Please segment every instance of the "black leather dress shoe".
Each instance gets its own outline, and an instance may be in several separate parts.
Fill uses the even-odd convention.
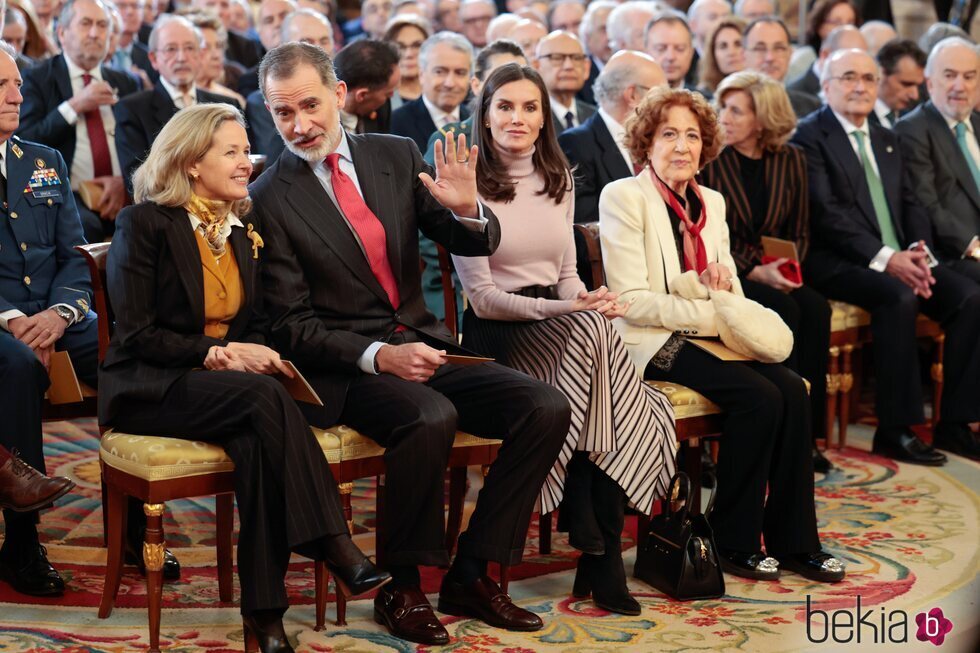
[[[280,611],[264,610],[248,615],[243,615],[243,627],[245,638],[245,653],[294,653],[294,650],[289,643],[283,627]]]
[[[352,541],[347,533],[326,539],[323,545],[323,555],[325,564],[333,575],[342,593],[348,598],[366,593],[379,588],[391,580],[391,575],[377,567],[368,559]]]
[[[431,605],[419,587],[389,589],[385,587],[379,591],[374,600],[374,618],[377,623],[386,627],[392,635],[408,641],[431,646],[449,644],[449,634],[436,616]]]
[[[128,565],[136,565],[142,577],[146,575],[146,569],[142,554],[136,551],[142,551],[142,539],[137,546],[131,540],[127,540],[126,548],[124,554],[124,563]],[[162,576],[164,581],[175,581],[180,579],[181,568],[178,560],[169,549],[164,549],[164,560],[162,570]]]
[[[64,582],[60,575],[48,561],[45,547],[39,544],[28,549],[26,554],[16,559],[11,556],[0,557],[0,577],[11,585],[17,592],[34,596],[59,596],[63,594],[65,587]]]
[[[813,450],[813,472],[825,474],[829,473],[833,468],[832,464],[819,449],[815,444]]]
[[[841,581],[845,576],[844,567],[840,560],[825,552],[819,551],[815,553],[810,553],[783,555],[777,555],[781,568],[792,571],[814,581],[833,583]]]
[[[723,570],[727,573],[746,578],[757,580],[778,580],[780,573],[777,561],[761,552],[744,552],[719,550],[719,557]]]
[[[936,448],[976,460],[980,460],[980,437],[965,424],[940,421],[936,426],[934,433],[933,443]]]
[[[923,442],[908,428],[898,429],[878,429],[874,435],[872,453],[892,458],[898,461],[929,466],[940,466],[946,463],[947,459],[945,455]]]
[[[438,604],[438,611],[455,616],[474,617],[494,627],[515,631],[535,631],[543,628],[543,622],[537,615],[514,604],[509,595],[505,594],[495,582],[487,576],[483,576],[472,582],[465,585],[454,581],[448,574],[443,578]]]

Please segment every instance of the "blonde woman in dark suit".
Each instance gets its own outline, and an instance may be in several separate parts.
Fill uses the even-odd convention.
[[[826,428],[826,378],[830,332],[831,309],[825,298],[809,286],[786,278],[779,270],[782,259],[763,264],[761,237],[768,236],[795,242],[801,263],[809,247],[809,204],[806,159],[801,149],[787,143],[797,122],[783,85],[760,73],[745,71],[728,76],[719,86],[715,97],[725,146],[716,159],[704,167],[700,176],[704,184],[725,196],[733,259],[746,296],[777,312],[794,333],[794,349],[784,364],[811,382],[811,423],[814,437],[822,437]],[[813,446],[814,471],[827,473],[832,464]]]
[[[281,653],[293,651],[283,631],[282,616],[288,606],[284,578],[291,551],[325,562],[352,595],[373,590],[391,578],[366,559],[351,541],[329,465],[297,405],[272,373],[289,373],[276,352],[265,345],[267,324],[262,313],[258,271],[262,245],[259,225],[249,213],[248,182],[251,171],[248,141],[240,112],[225,104],[202,104],[181,111],[162,129],[134,180],[137,205],[125,208],[119,215],[107,265],[108,289],[116,320],[114,335],[100,370],[99,417],[102,424],[124,432],[145,435],[180,435],[222,445],[235,465],[236,497],[241,521],[238,552],[242,610],[247,649]]]

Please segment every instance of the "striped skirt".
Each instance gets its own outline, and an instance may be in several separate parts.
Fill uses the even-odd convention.
[[[672,406],[664,395],[643,382],[632,363],[618,334],[607,319],[595,311],[581,311],[539,321],[523,322],[481,320],[470,309],[464,314],[463,345],[563,391],[571,406],[571,426],[561,452],[541,491],[541,512],[550,512],[557,508],[562,498],[567,466],[575,450],[588,451],[593,462],[623,488],[631,506],[648,515],[655,501],[664,495],[675,470],[676,436]]]

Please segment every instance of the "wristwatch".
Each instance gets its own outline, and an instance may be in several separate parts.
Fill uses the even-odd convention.
[[[52,310],[60,317],[66,321],[68,326],[72,325],[75,319],[75,315],[72,310],[67,307],[63,305],[57,305],[52,307]]]

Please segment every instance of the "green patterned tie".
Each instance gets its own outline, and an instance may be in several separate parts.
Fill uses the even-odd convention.
[[[856,130],[851,133],[857,138],[859,154],[869,188],[874,208],[881,233],[883,244],[897,251],[901,249],[891,216],[884,190],[880,178],[874,168],[868,155],[865,143],[865,135],[862,131]]]
[[[964,122],[958,122],[955,126],[955,130],[957,142],[967,162],[975,182],[980,188],[980,170],[969,149],[966,136],[967,132],[967,128]]]

